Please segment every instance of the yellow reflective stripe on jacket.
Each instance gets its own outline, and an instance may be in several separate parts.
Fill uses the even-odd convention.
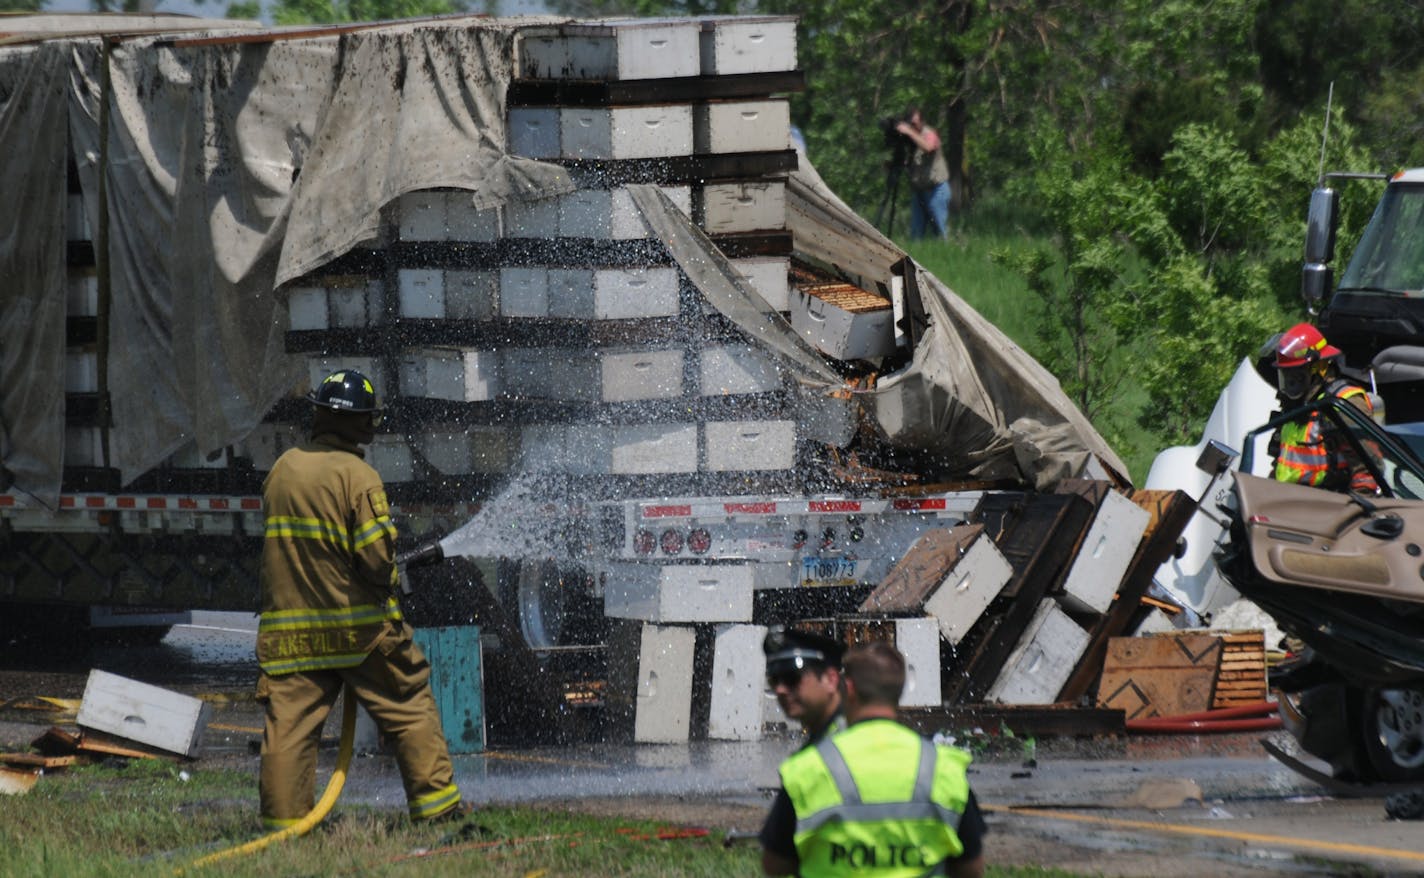
[[[269,538],[289,538],[321,540],[334,543],[351,550],[352,540],[344,524],[335,523],[319,519],[288,516],[268,516],[264,522],[264,537]]]
[[[457,785],[453,783],[441,789],[421,796],[409,802],[409,812],[411,817],[415,819],[424,819],[436,816],[448,810],[460,802],[460,794]]]
[[[354,535],[354,550],[359,550],[388,535],[393,541],[396,537],[396,530],[389,516],[381,515],[359,526]]]
[[[285,631],[301,629],[327,629],[374,624],[389,618],[400,618],[398,603],[392,597],[385,607],[371,604],[340,608],[304,608],[265,612],[260,615],[259,632]],[[395,613],[392,617],[392,607]]]
[[[295,658],[281,661],[274,660],[259,663],[262,672],[275,676],[299,672],[307,672],[319,670],[330,670],[354,667],[364,662],[369,653],[364,650],[352,653],[327,655],[316,657]]]

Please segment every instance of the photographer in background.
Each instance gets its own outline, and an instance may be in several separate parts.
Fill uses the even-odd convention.
[[[942,153],[940,138],[936,130],[925,124],[919,107],[912,107],[894,129],[915,145],[907,162],[911,201],[910,238],[917,239],[925,236],[928,227],[932,225],[936,235],[943,240],[948,238],[948,217],[950,194],[948,165]]]

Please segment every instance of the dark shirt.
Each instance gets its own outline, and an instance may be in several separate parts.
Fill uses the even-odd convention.
[[[796,819],[795,810],[784,787],[779,789],[759,835],[760,844],[765,850],[795,862],[800,862],[794,842]],[[982,851],[982,838],[987,829],[974,794],[971,789],[957,832],[964,849],[957,859],[969,860],[979,856]]]

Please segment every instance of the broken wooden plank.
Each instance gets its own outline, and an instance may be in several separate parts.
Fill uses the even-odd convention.
[[[0,762],[8,765],[44,769],[53,769],[71,766],[79,760],[73,755],[47,755],[35,753],[0,753]]]
[[[184,758],[182,755],[162,749],[147,747],[117,736],[94,730],[86,730],[79,740],[78,748],[80,752],[139,759],[172,759]]]

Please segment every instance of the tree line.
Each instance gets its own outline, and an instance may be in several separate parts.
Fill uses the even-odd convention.
[[[799,16],[798,55],[808,87],[792,97],[792,116],[821,175],[867,218],[885,197],[887,153],[882,122],[916,105],[943,137],[958,220],[968,235],[986,205],[1013,205],[1012,216],[1040,243],[1000,254],[1023,278],[1039,306],[1035,354],[1121,451],[1195,441],[1222,385],[1268,335],[1306,316],[1298,294],[1305,205],[1321,170],[1389,171],[1423,162],[1424,18],[1417,2],[1394,0],[914,0],[549,0],[550,11],[576,16],[633,15],[788,14]],[[276,24],[357,21],[470,11],[500,12],[498,0],[275,0],[265,10]],[[1342,183],[1342,241],[1352,240],[1379,194],[1378,185]],[[220,11],[234,17],[257,17],[258,0],[237,0]],[[1125,382],[1143,399],[1128,418],[1119,413]],[[94,0],[98,8],[118,9],[138,0]],[[0,0],[32,8],[44,0]]]

